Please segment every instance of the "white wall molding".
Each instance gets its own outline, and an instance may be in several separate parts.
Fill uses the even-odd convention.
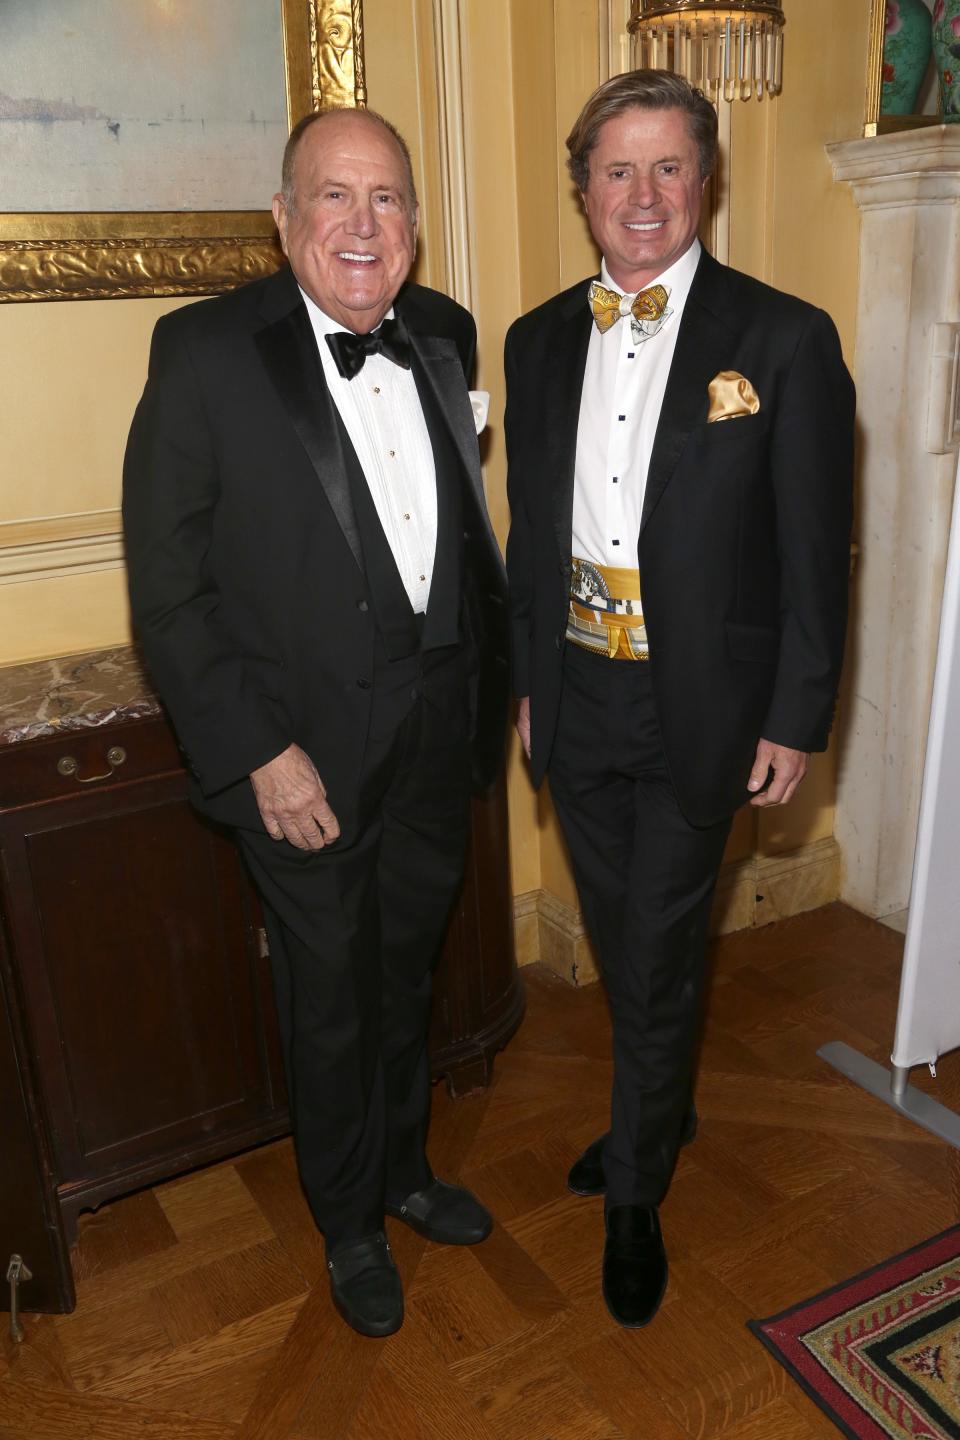
[[[731,211],[730,206],[730,179],[732,144],[732,104],[724,101],[718,105],[718,140],[719,144],[718,165],[710,186],[710,242],[708,247],[713,257],[723,264],[730,264]]]
[[[468,310],[473,310],[474,293],[470,214],[470,192],[466,162],[466,121],[468,100],[463,62],[463,23],[460,0],[433,0],[434,44],[436,59],[436,84],[438,104],[441,194],[443,223],[443,243],[448,292]]]
[[[21,583],[118,568],[124,564],[121,515],[118,509],[0,523],[0,584]]]
[[[598,0],[598,20],[600,43],[601,82],[615,75],[625,73],[630,67],[630,38],[627,31],[627,24],[630,14],[630,0]]]

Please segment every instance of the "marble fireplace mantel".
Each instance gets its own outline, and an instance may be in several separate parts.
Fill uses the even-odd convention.
[[[836,143],[826,146],[836,180],[851,183],[860,210],[878,207],[913,205],[925,203],[948,204],[960,198],[960,126],[941,125]]]
[[[898,913],[908,904],[957,455],[953,421],[957,413],[955,341],[960,331],[960,126],[937,126],[827,146],[836,180],[850,185],[861,214],[860,264],[856,364],[859,454],[856,538],[861,552],[855,582],[841,725],[836,834],[844,856],[843,898],[864,912],[881,917]]]

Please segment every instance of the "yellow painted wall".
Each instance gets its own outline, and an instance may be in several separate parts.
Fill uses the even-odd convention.
[[[123,450],[127,431],[145,376],[150,336],[157,317],[182,302],[172,300],[126,300],[122,301],[46,302],[0,305],[0,544],[57,537],[57,520],[86,514],[90,530],[118,531]],[[130,635],[123,570],[115,569],[0,584],[0,664],[126,643]]]
[[[156,318],[176,301],[138,301],[42,302],[5,305],[0,310],[0,381],[4,418],[0,434],[0,460],[4,481],[0,494],[0,523],[73,511],[98,511],[117,507],[125,428],[140,393],[150,331]]]
[[[512,318],[596,267],[595,252],[564,164],[563,139],[584,99],[606,72],[599,19],[607,0],[460,0],[466,153],[475,310],[480,338],[478,385],[491,391],[490,423],[483,441],[488,497],[496,531],[503,541],[507,527],[501,359],[504,334]],[[823,147],[828,141],[860,133],[869,0],[789,0],[784,93],[774,105],[736,105],[730,161],[731,263],[822,305],[836,318],[848,360],[854,359],[859,219],[847,189],[833,186]],[[115,522],[124,439],[144,375],[150,334],[157,315],[181,302],[142,301],[0,304],[0,547],[27,521],[105,511],[104,528]],[[442,289],[449,285],[444,249],[437,90],[438,10],[432,0],[364,0],[369,101],[399,124],[411,144],[421,193],[424,231],[416,277]],[[121,570],[0,585],[0,664],[122,642],[129,634]],[[575,893],[547,794],[533,795],[514,742],[508,767],[514,893],[545,888],[573,905]],[[833,832],[834,763],[821,757],[793,807],[757,820],[749,811],[738,819],[728,856],[781,852]]]
[[[73,654],[129,643],[130,635],[125,573],[122,568],[111,568],[88,573],[0,584],[0,636],[5,664],[55,655]]]
[[[830,142],[859,135],[863,122],[864,91],[870,0],[804,0],[787,8],[784,91],[774,104],[737,103],[732,116],[730,264],[826,309],[837,325],[848,366],[854,370],[859,259],[859,215],[849,187],[835,184],[824,148]],[[837,758],[832,748],[826,755],[813,757],[809,775],[790,806],[763,814],[758,823],[757,851],[769,856],[833,834]]]
[[[548,276],[556,272],[556,187],[534,167],[549,130],[540,113],[552,86],[552,67],[537,42],[549,32],[550,0],[532,0],[520,7],[512,0],[467,0],[461,7],[464,46],[462,67],[466,113],[466,156],[474,289],[473,301],[479,336],[478,387],[490,391],[491,403],[483,454],[486,492],[494,528],[503,547],[509,524],[503,420],[505,393],[502,365],[505,332],[517,315],[537,302],[535,266],[530,266],[525,231],[534,210],[543,213],[541,263]],[[507,776],[513,894],[523,894],[543,884],[536,802],[516,735],[511,730],[508,749]],[[516,135],[529,135],[529,145],[517,146]]]

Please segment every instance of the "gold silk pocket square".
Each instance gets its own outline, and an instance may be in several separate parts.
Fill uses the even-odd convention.
[[[710,423],[758,413],[760,406],[759,398],[751,382],[736,371],[720,371],[708,385],[710,405],[707,419]]]

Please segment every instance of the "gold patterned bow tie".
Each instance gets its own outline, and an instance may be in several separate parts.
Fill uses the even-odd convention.
[[[667,308],[670,292],[662,285],[658,284],[637,293],[629,307],[633,340],[638,344],[656,335],[671,312]],[[595,281],[590,286],[588,297],[595,324],[601,334],[606,334],[622,317],[622,294]]]

